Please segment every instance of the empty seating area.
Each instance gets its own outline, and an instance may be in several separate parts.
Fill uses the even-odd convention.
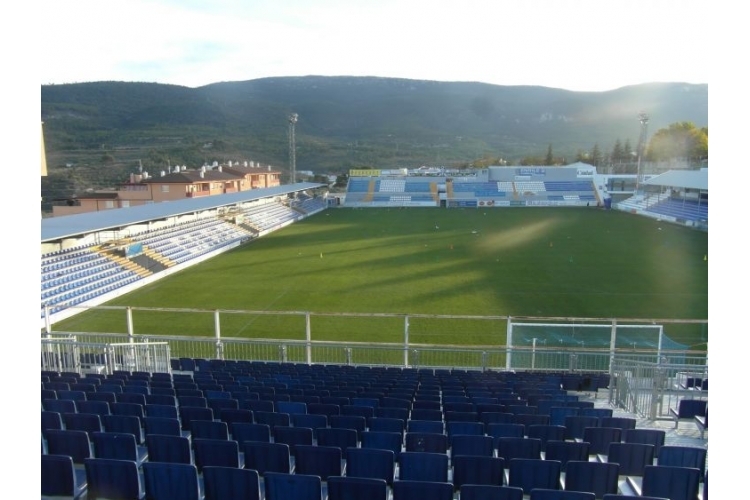
[[[483,182],[470,181],[466,182],[454,180],[452,184],[453,198],[464,199],[468,197],[480,199],[484,198],[501,199],[505,197],[509,200],[521,200],[526,199],[538,201],[545,201],[562,202],[566,204],[596,203],[596,198],[592,181],[517,181]]]
[[[158,270],[177,265],[185,264],[234,246],[253,237],[258,233],[269,232],[326,208],[325,199],[309,198],[301,202],[297,210],[278,202],[255,206],[244,211],[244,221],[252,226],[237,225],[216,215],[130,235],[129,242],[142,244],[144,254],[139,256],[158,264]],[[124,287],[138,282],[153,273],[133,260],[100,251],[100,245],[95,244],[42,254],[41,259],[41,305],[40,316],[44,318],[46,305],[51,315],[74,306],[103,297]]]
[[[245,221],[262,233],[266,233],[282,227],[303,217],[301,214],[293,209],[281,203],[269,203],[250,208],[243,211]]]
[[[677,219],[695,221],[699,222],[708,220],[708,199],[699,201],[668,198],[650,206],[646,209],[650,213],[669,217],[673,217]]]
[[[168,259],[175,264],[180,264],[196,258],[248,237],[248,233],[228,222],[213,217],[183,225],[179,229],[161,232],[161,234],[150,236],[142,240],[135,240],[141,242],[149,249]]]
[[[380,203],[401,205],[413,202],[436,202],[437,200],[432,193],[431,181],[396,179],[380,179],[375,182],[375,191],[372,198],[373,202]]]
[[[486,372],[459,370],[278,363],[181,358],[172,360],[172,373],[118,372],[108,375],[42,372],[42,490],[74,497],[74,493],[127,498],[253,498],[270,500],[376,498],[385,500],[491,498],[559,498],[547,492],[580,492],[599,499],[608,494],[644,494],[669,491],[663,483],[684,474],[696,495],[675,498],[695,500],[706,479],[706,447],[679,447],[665,440],[664,430],[639,428],[636,419],[607,406],[604,399],[565,386],[581,388],[580,380],[605,380],[598,374],[580,374],[579,384],[565,373]],[[55,484],[70,492],[61,494]]]
[[[41,302],[43,315],[44,303],[48,305],[52,313],[87,301],[94,297],[104,294],[138,280],[140,276],[132,271],[96,252],[96,246],[92,246],[42,256]]]
[[[346,204],[353,206],[360,204],[367,206],[436,206],[439,201],[437,183],[436,178],[404,178],[352,177],[347,185]]]

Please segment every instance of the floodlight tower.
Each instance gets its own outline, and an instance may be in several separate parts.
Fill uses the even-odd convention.
[[[645,152],[647,136],[647,128],[649,120],[648,114],[641,112],[638,116],[641,127],[640,135],[637,150],[638,157],[637,160],[637,168],[636,187],[635,189],[636,195],[640,187],[641,179],[641,162]]]
[[[296,154],[295,131],[295,125],[298,120],[298,113],[292,113],[289,117],[289,148],[290,164],[291,182],[292,184],[296,183]]]

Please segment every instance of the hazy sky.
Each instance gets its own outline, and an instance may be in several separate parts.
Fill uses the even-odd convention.
[[[502,85],[537,85],[575,90],[607,90],[627,85],[658,81],[708,83],[708,45],[701,35],[707,16],[705,0],[466,0],[450,2],[410,0],[63,0],[41,2],[41,84],[99,81],[138,81],[166,83],[195,87],[222,81],[238,81],[277,76],[330,75],[378,76],[447,81],[477,81]]]

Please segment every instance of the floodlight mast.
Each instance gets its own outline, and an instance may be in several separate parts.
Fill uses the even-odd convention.
[[[641,127],[640,135],[637,150],[638,155],[637,162],[637,171],[635,193],[637,196],[641,182],[641,162],[645,152],[647,133],[647,128],[649,120],[648,114],[641,112],[638,116]]]
[[[289,117],[289,145],[290,167],[290,175],[292,184],[296,183],[296,153],[295,130],[295,125],[298,120],[298,113],[292,113]]]

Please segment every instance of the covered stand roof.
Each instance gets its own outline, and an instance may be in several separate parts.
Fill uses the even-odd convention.
[[[673,170],[652,178],[643,183],[647,185],[651,185],[669,187],[676,187],[708,191],[708,169],[704,168],[699,170]]]
[[[54,241],[68,237],[72,237],[103,230],[119,228],[138,223],[179,215],[217,208],[223,206],[252,201],[269,197],[287,195],[294,192],[323,187],[323,184],[305,182],[288,185],[196,198],[191,198],[130,207],[41,219],[41,242]]]

